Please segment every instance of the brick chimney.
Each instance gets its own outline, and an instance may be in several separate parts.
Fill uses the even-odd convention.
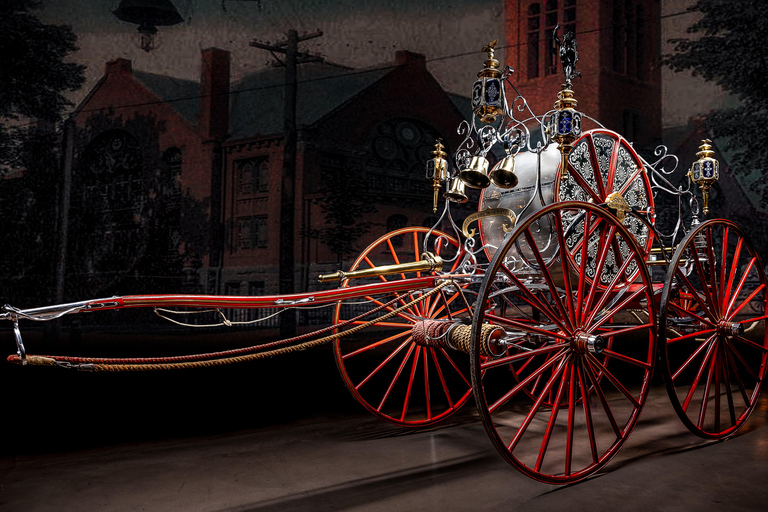
[[[395,65],[399,66],[410,65],[418,65],[422,67],[426,67],[426,62],[425,55],[404,50],[397,50],[395,53]]]
[[[226,137],[229,130],[230,52],[216,48],[209,48],[202,51],[201,62],[201,79],[200,92],[201,98],[198,128],[201,134],[207,138],[221,140]]]
[[[105,74],[107,75],[121,73],[128,74],[132,74],[132,64],[131,60],[121,58],[117,58],[117,59],[107,62],[105,68]]]

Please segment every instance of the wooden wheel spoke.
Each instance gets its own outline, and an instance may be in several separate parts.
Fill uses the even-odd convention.
[[[716,324],[711,321],[707,318],[702,317],[694,313],[688,309],[682,307],[678,305],[674,302],[669,302],[668,306],[679,314],[687,316],[707,325],[714,327]]]
[[[486,370],[491,369],[496,367],[503,366],[519,361],[527,360],[525,364],[527,365],[529,361],[540,355],[548,355],[552,353],[565,350],[564,345],[560,344],[550,345],[529,351],[525,351],[511,355],[485,361],[481,365],[481,369]]]
[[[437,371],[442,388],[449,405],[451,408],[455,405],[453,401],[440,365],[438,362],[435,349],[430,347],[429,352],[431,356]]]
[[[538,412],[551,388],[562,372],[568,358],[562,358],[562,360],[545,385],[533,406],[524,419],[521,425],[518,429],[515,435],[506,448],[511,452],[513,451],[527,429],[531,422]]]
[[[731,339],[737,340],[758,350],[762,352],[768,351],[768,347],[760,345],[757,343],[749,339],[742,336],[734,335]]]
[[[427,347],[421,347],[424,362],[423,366],[424,372],[424,389],[426,404],[427,418],[429,421],[432,417],[431,411],[430,394],[429,377],[428,362],[427,351]]]
[[[600,386],[599,380],[593,373],[588,361],[584,361],[583,368],[589,380],[591,380],[594,389],[600,401],[606,415],[615,433],[617,438],[621,438],[622,432],[617,423],[602,389]]]
[[[698,331],[677,337],[675,338],[667,339],[667,344],[671,344],[686,340],[688,339],[701,337],[703,335],[707,335],[715,333],[717,329],[709,329]]]
[[[412,364],[411,371],[409,379],[401,416],[401,422],[405,419],[411,394],[413,384],[415,379],[416,371],[421,352],[422,347],[416,347]]]
[[[707,366],[709,366],[715,344],[713,341],[709,345],[704,358],[694,379],[682,405],[683,412],[687,410],[698,386],[700,380]]]
[[[471,387],[471,384],[462,371],[458,367],[455,362],[442,347],[439,350],[448,361],[450,365],[451,365],[466,384]]]
[[[701,429],[703,428],[706,415],[709,398],[713,377],[716,372],[718,347],[715,346],[709,366],[701,404],[697,426]],[[717,389],[715,394],[717,395]]]
[[[554,215],[556,222],[555,230],[558,238],[558,243],[561,265],[565,288],[565,294],[570,324],[575,325],[577,320],[576,309],[573,299],[573,290],[571,284],[569,266],[569,260],[567,252],[567,248],[564,237],[564,230],[560,211]]]
[[[601,331],[600,334],[602,337],[607,338],[620,336],[631,333],[653,328],[655,324],[651,322],[651,323],[642,324],[626,328],[616,330],[612,331]]]
[[[578,377],[580,390],[581,390],[581,400],[585,415],[586,430],[587,430],[592,458],[592,463],[597,463],[599,459],[597,451],[596,442],[592,420],[591,408],[589,400],[587,383],[586,382],[585,371],[581,362],[580,362],[577,368]]]
[[[707,285],[710,280],[711,282],[711,275],[706,273],[700,260],[701,258],[695,243],[689,245],[689,247],[692,252],[692,257],[694,264],[701,286],[701,290],[707,300],[707,304],[709,305],[708,309],[712,314],[714,319],[719,317],[719,315],[715,297]]]
[[[739,305],[736,309],[732,309],[734,302],[741,290],[743,286],[743,282],[736,288],[738,289],[733,296],[726,312],[726,318],[729,320],[733,318],[736,315],[749,303],[765,288],[765,284],[763,282],[751,292]],[[744,277],[746,278],[746,273]]]
[[[604,349],[603,354],[612,358],[615,358],[629,364],[648,370],[652,369],[652,363],[647,362],[636,359],[614,351],[609,349]]]
[[[565,474],[567,476],[571,474],[571,465],[573,450],[574,427],[575,413],[575,403],[576,403],[575,388],[576,364],[572,362],[570,365],[569,379],[568,414],[568,420],[566,434]]]
[[[414,351],[417,346],[414,342],[411,346],[407,352],[394,376],[391,381],[378,406],[377,409],[380,412],[390,395],[392,390],[394,387],[396,382],[399,378],[411,355]]]
[[[385,303],[371,296],[365,296],[366,300],[368,300],[373,304],[379,306],[383,306]],[[409,323],[413,323],[413,318],[401,311],[395,315],[405,320]],[[405,306],[408,302],[402,298],[402,296],[398,294],[398,303]],[[384,308],[385,311],[392,312],[398,308],[391,305]],[[413,311],[413,307],[406,310],[409,311]]]
[[[592,332],[604,324],[614,316],[618,312],[624,309],[625,306],[633,301],[638,296],[646,292],[646,288],[640,288],[623,299],[617,304],[611,306],[609,310],[601,312],[600,309],[608,295],[608,293],[604,294],[599,303],[590,315],[587,324],[590,325],[588,332]],[[601,317],[599,320],[595,320],[594,317],[600,311]]]
[[[512,398],[533,380],[564,358],[564,350],[562,352],[556,355],[520,382],[495,402],[489,406],[488,410],[492,413],[494,412]],[[541,396],[543,397],[544,391]]]
[[[709,275],[710,277],[709,286],[711,286],[711,291],[713,308],[718,316],[722,316],[722,312],[721,301],[719,300],[720,294],[717,282],[717,267],[713,249],[714,243],[712,235],[712,229],[706,229],[706,238],[707,242],[706,253],[709,262],[710,270]],[[724,266],[721,263],[721,270]]]
[[[641,175],[644,169],[639,167],[628,179],[622,186],[618,191],[619,194],[623,196],[627,192],[634,182],[637,177]]]
[[[583,191],[587,193],[596,204],[600,204],[604,202],[604,201],[592,188],[579,172],[575,169],[569,164],[569,173],[571,174],[578,185]]]
[[[565,359],[565,368],[559,377],[560,381],[551,410],[550,415],[542,442],[540,448],[537,460],[535,466],[535,471],[540,471],[543,460],[550,440],[559,411],[560,403],[567,379],[567,375],[570,371],[571,364],[568,358]]]
[[[707,338],[686,360],[675,372],[671,377],[674,382],[679,376],[696,358],[705,348],[709,347],[714,341],[716,334],[714,334]]]
[[[545,330],[510,318],[506,318],[495,315],[487,314],[487,318],[495,323],[502,325],[506,325],[526,331],[561,340],[567,342],[568,338],[557,332]]]
[[[408,331],[404,331],[383,339],[360,348],[352,352],[342,355],[342,359],[347,359],[354,356],[368,351],[372,349],[380,346],[395,340],[403,337],[410,336],[410,328]]]
[[[565,323],[561,321],[556,313],[552,310],[547,302],[541,300],[537,297],[512,273],[506,267],[502,266],[501,270],[511,279],[522,295],[514,294],[518,297],[529,304],[533,308],[538,310],[548,318],[553,323],[566,332],[570,332]]]
[[[681,284],[687,288],[691,297],[694,299],[704,313],[710,318],[716,318],[711,310],[702,299],[697,289],[692,284],[685,274],[681,270],[679,267],[675,267],[675,276],[680,280]]]
[[[729,367],[731,364],[731,360],[728,354],[728,350],[725,345],[723,348],[723,362],[722,366],[723,378],[726,391],[726,396],[728,405],[730,424],[734,427],[737,423],[737,422],[733,397],[730,380],[730,372]],[[748,404],[748,401],[744,402]]]
[[[409,335],[408,340],[406,340],[395,350],[386,358],[371,372],[358,384],[354,387],[357,391],[375,375],[390,361],[407,345],[411,343],[412,339]],[[412,347],[416,345],[413,343]]]
[[[595,279],[599,281],[599,277],[602,273],[604,264],[605,263],[610,245],[605,241],[612,239],[615,235],[616,228],[612,224],[608,229],[608,231],[602,230],[600,234],[600,239],[598,257],[595,267]],[[595,294],[599,287],[596,282],[590,289],[582,311],[590,311]]]
[[[741,253],[741,251],[744,239],[740,237],[734,252],[733,260],[728,278],[728,282],[721,299],[723,311],[727,311],[727,306],[726,302],[731,295],[731,291],[734,280],[738,272],[738,265]],[[725,252],[725,247],[723,249]],[[723,261],[725,264],[725,259]],[[724,263],[723,267],[725,267]]]
[[[633,404],[635,408],[640,408],[640,403],[624,385],[620,382],[618,378],[603,365],[595,356],[590,353],[587,353],[587,364],[591,365],[599,370],[601,375],[604,375],[614,386],[618,390]]]
[[[729,227],[727,225],[723,231],[723,235],[720,259],[720,266],[719,291],[720,293],[718,299],[719,304],[722,311],[725,311],[726,305],[725,306],[726,288],[726,279],[727,271]],[[738,262],[740,254],[740,250],[742,243],[741,237],[737,243],[737,247],[734,253],[733,261],[733,265],[738,266]],[[731,272],[735,270],[732,265]]]
[[[584,288],[586,283],[586,279],[579,279],[579,282],[577,294],[577,323],[581,323],[581,319],[583,315],[584,300]],[[582,249],[580,259],[580,271],[579,276],[585,276],[588,256],[588,240],[589,236],[585,235],[581,245],[582,245]],[[584,220],[584,232],[591,234],[590,229],[591,215],[585,213]]]
[[[573,331],[573,326],[569,315],[567,314],[560,298],[560,294],[553,280],[535,243],[533,236],[527,227],[524,232],[524,236],[529,245],[529,249],[533,252],[535,258],[539,266],[539,270],[542,274],[546,282],[554,301],[556,308],[567,327],[569,332]]]
[[[733,371],[734,375],[736,381],[745,404],[750,404],[751,400],[750,400],[746,389],[735,361],[730,357],[727,358]],[[729,344],[725,344],[726,348],[726,353],[729,351],[741,362],[754,379],[755,375],[743,359],[741,355],[734,351],[733,347]]]

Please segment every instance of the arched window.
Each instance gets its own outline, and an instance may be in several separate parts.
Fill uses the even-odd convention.
[[[546,4],[544,29],[546,35],[545,39],[548,43],[547,48],[545,68],[545,74],[549,75],[557,73],[558,69],[558,48],[554,43],[553,36],[554,30],[558,23],[558,0],[548,0]]]
[[[424,179],[426,162],[430,159],[437,138],[446,139],[429,125],[417,119],[405,118],[395,118],[378,123],[372,131],[369,146],[370,150],[365,160],[365,181],[368,192],[376,195],[386,201],[398,203],[407,198],[423,197],[423,193],[430,193],[431,188],[428,181]]]
[[[558,49],[553,38],[554,28],[560,24],[559,38],[569,32],[576,33],[576,0],[547,0],[543,4],[543,11],[541,2],[533,2],[529,4],[527,12],[527,75],[529,79],[538,78],[541,72],[540,63],[541,41],[545,42],[544,75],[551,75],[559,72]]]
[[[527,25],[528,32],[527,37],[527,73],[530,80],[539,76],[539,44],[540,20],[540,3],[533,3],[529,5]]]
[[[180,195],[181,191],[182,154],[180,149],[176,147],[173,147],[166,150],[163,155],[163,160],[166,170],[165,178],[167,182],[169,195],[174,196]]]
[[[268,192],[267,170],[268,166],[268,160],[265,156],[235,161],[236,174],[238,182],[238,193],[244,195]]]
[[[143,159],[141,148],[136,138],[126,131],[114,129],[103,132],[91,141],[85,149],[81,165],[82,172],[78,175],[82,183],[79,188],[83,191],[83,204],[95,211],[115,211],[140,209],[146,192],[143,181],[142,170]]]

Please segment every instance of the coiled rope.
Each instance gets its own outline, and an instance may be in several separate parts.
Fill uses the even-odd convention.
[[[415,299],[381,316],[347,330],[295,345],[249,354],[230,357],[219,357],[223,355],[239,354],[244,351],[260,350],[289,343],[348,325],[363,317],[387,307],[396,301],[401,300],[400,296],[372,310],[350,320],[307,334],[262,345],[213,353],[163,358],[107,359],[60,356],[45,356],[27,355],[27,364],[49,366],[63,366],[80,370],[100,372],[143,371],[185,369],[222,366],[229,364],[240,363],[269,358],[279,355],[306,350],[354,333],[392,317],[433,295],[452,282],[445,279],[428,292],[424,293]],[[8,362],[21,363],[18,355],[8,356]],[[202,358],[206,360],[190,360]]]

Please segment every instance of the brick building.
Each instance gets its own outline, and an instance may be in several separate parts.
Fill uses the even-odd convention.
[[[564,80],[556,49],[551,40],[555,26],[560,25],[559,37],[570,31],[576,32],[580,59],[576,66],[582,77],[574,80],[573,87],[580,111],[635,142],[636,147],[652,147],[661,138],[660,20],[660,0],[635,0],[619,1],[597,0],[505,0],[506,62],[516,70],[512,80],[534,110],[539,116],[552,108],[556,94]]]
[[[133,70],[130,61],[120,59],[107,63],[104,76],[72,114],[75,124],[70,237],[66,293],[73,298],[113,293],[173,292],[178,291],[229,294],[277,293],[277,265],[279,253],[281,179],[284,152],[282,68],[272,68],[231,83],[229,53],[218,49],[202,50],[200,83]],[[423,56],[399,50],[393,64],[369,70],[350,70],[315,62],[299,66],[297,171],[296,175],[294,249],[296,290],[314,289],[316,274],[336,270],[385,231],[408,225],[432,224],[431,187],[424,177],[424,166],[436,137],[446,139],[450,148],[459,142],[455,129],[464,117],[462,100],[445,92],[428,71]],[[358,238],[355,253],[336,254],[323,238],[329,223],[324,201],[333,193],[350,194],[349,203],[363,204],[369,229]]]

